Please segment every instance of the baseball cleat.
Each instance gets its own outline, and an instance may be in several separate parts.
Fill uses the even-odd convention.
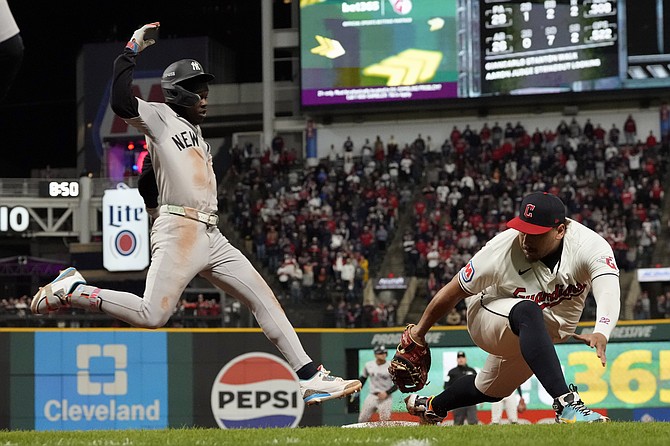
[[[422,396],[415,394],[410,394],[405,400],[407,410],[410,415],[418,416],[421,420],[421,424],[437,424],[443,421],[444,417],[438,415],[433,411],[432,404],[433,396]]]
[[[58,277],[48,284],[40,288],[31,301],[31,311],[35,314],[47,314],[69,305],[68,298],[78,285],[82,284],[86,284],[86,280],[73,266],[61,271]]]
[[[588,423],[599,422],[609,422],[609,418],[591,410],[585,406],[577,392],[577,387],[571,383],[569,387],[570,392],[559,397],[554,400],[553,407],[556,413],[556,423],[573,423],[584,422]]]
[[[306,405],[318,404],[324,401],[336,398],[341,398],[354,393],[360,390],[363,384],[358,380],[345,380],[340,377],[331,376],[329,372],[321,364],[317,372],[312,378],[305,380],[300,380],[301,394]]]

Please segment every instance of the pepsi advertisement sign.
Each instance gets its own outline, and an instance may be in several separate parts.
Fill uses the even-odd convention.
[[[143,200],[137,189],[129,188],[121,182],[118,188],[105,191],[103,197],[103,265],[109,271],[140,271],[145,269],[149,264],[150,245],[148,227],[148,217]]]
[[[268,353],[252,352],[237,357],[224,366],[219,372],[212,386],[211,395],[211,403],[212,413],[219,427],[224,429],[245,428],[296,427],[302,419],[304,408],[304,402],[301,395],[298,377],[286,362]]]
[[[166,428],[168,423],[167,335],[163,332],[132,332],[75,331],[69,332],[36,332],[35,337],[34,363],[35,385],[35,430],[156,429]]]

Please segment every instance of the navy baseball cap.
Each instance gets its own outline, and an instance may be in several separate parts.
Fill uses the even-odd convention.
[[[464,357],[466,356],[464,351],[458,351],[457,353],[457,357]]]
[[[387,352],[387,350],[385,346],[383,345],[379,345],[374,348],[374,353],[377,354],[386,354]]]
[[[524,197],[521,203],[520,211],[519,215],[508,222],[507,227],[515,229],[525,234],[537,235],[545,233],[565,222],[566,216],[565,204],[555,195],[545,192],[534,192]]]

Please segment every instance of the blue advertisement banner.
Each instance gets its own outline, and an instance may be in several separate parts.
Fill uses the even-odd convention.
[[[165,332],[139,332],[80,331],[76,332],[36,332],[35,337],[34,359],[35,375],[35,430],[83,430],[106,429],[151,429],[164,428],[168,426],[167,337]]]

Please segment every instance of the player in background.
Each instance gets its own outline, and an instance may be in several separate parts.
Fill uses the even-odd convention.
[[[5,98],[20,68],[23,57],[24,49],[23,41],[18,27],[8,4],[7,0],[0,0],[0,68],[0,102]]]
[[[132,95],[133,74],[138,54],[147,47],[155,43],[155,33],[160,25],[156,22],[139,28],[114,63],[111,103],[114,112],[146,136],[158,193],[158,214],[151,231],[151,262],[147,276],[144,297],[130,293],[98,288],[88,284],[77,270],[70,267],[36,293],[31,304],[33,313],[44,314],[68,306],[108,314],[136,327],[157,328],[166,324],[188,283],[198,274],[226,293],[249,307],[266,336],[274,343],[300,378],[302,395],[307,406],[360,391],[361,383],[357,380],[346,380],[333,376],[322,366],[317,367],[304,350],[298,337],[271,289],[245,256],[222,235],[218,227],[216,183],[209,144],[203,138],[200,127],[207,114],[208,83],[214,79],[196,60],[180,60],[166,67],[161,82],[167,103],[147,102]]]
[[[519,396],[518,404],[515,393],[513,393],[499,401],[491,404],[491,424],[500,424],[501,422],[503,410],[505,411],[507,416],[508,421],[512,424],[518,424],[518,414],[524,412],[526,409],[526,405],[520,387],[517,387],[517,392]]]
[[[411,328],[411,336],[418,342],[425,342],[425,335],[434,324],[462,300],[466,300],[468,330],[474,342],[489,354],[482,370],[475,376],[464,377],[437,396],[410,395],[405,401],[409,413],[419,416],[426,422],[439,423],[450,410],[483,402],[496,402],[507,396],[534,374],[553,399],[557,423],[608,421],[607,417],[589,409],[582,401],[575,386],[567,384],[553,344],[567,341],[571,336],[595,349],[603,368],[606,364],[606,346],[610,335],[618,320],[620,308],[619,273],[611,247],[604,238],[578,222],[567,218],[564,204],[556,195],[535,191],[522,199],[519,215],[508,222],[508,228],[491,239],[431,300],[417,325]],[[596,323],[593,333],[577,335],[575,331],[590,290],[594,295],[597,306]]]
[[[397,390],[397,386],[393,383],[388,370],[387,353],[386,346],[379,345],[374,348],[375,359],[366,363],[359,380],[363,385],[369,379],[370,385],[369,393],[364,401],[358,418],[358,422],[365,422],[369,421],[375,411],[378,411],[380,421],[388,421],[391,419],[392,405],[392,393]]]

